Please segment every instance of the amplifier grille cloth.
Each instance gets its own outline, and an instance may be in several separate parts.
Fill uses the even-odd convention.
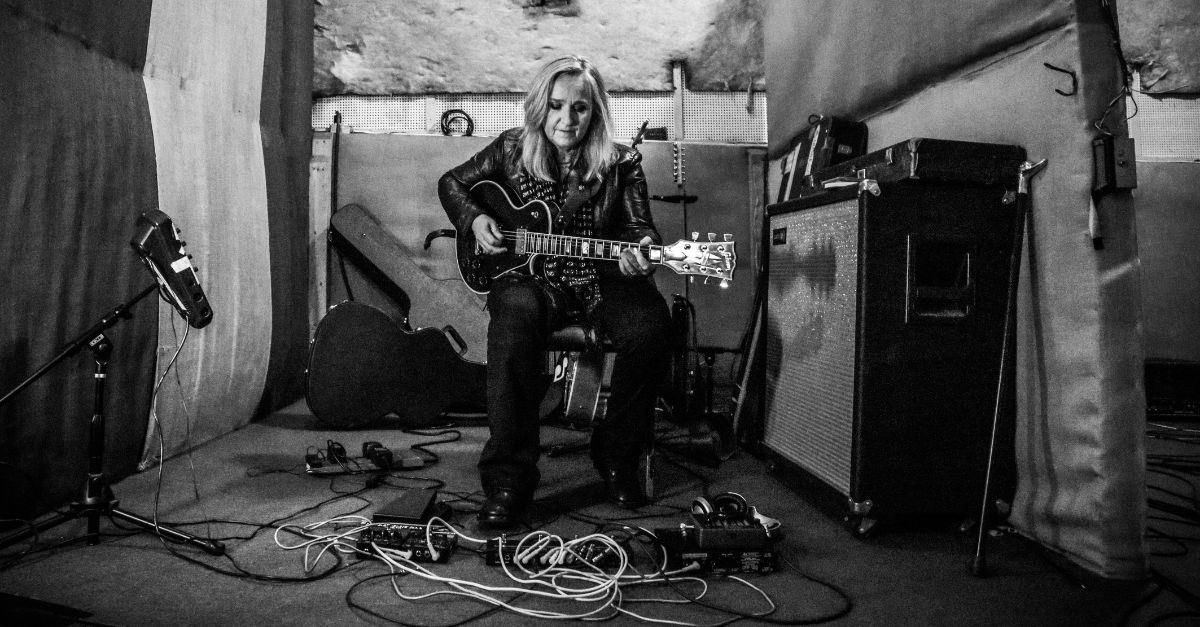
[[[853,428],[858,250],[858,201],[849,200],[770,217],[770,231],[786,228],[786,244],[770,244],[769,257],[767,324],[766,412],[763,444],[849,496],[850,490]]]

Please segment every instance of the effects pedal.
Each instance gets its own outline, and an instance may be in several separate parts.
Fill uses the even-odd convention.
[[[325,459],[310,454],[306,456],[305,471],[308,475],[318,476],[327,476],[349,474],[362,474],[374,472],[381,470],[375,463],[368,459],[359,457],[347,457],[340,461]]]
[[[363,457],[347,457],[342,461],[334,461],[311,453],[305,456],[305,472],[310,475],[317,476],[327,476],[349,474],[363,474],[386,470],[404,470],[424,467],[424,459],[418,455],[404,456],[394,459],[389,467],[380,467],[376,462],[386,458],[380,455],[376,455],[376,461]]]
[[[446,563],[457,546],[458,537],[454,532],[444,528],[434,528],[429,531],[428,542],[426,526],[422,524],[396,523],[375,523],[361,532],[355,546],[362,552],[357,555],[362,559],[374,557],[378,554],[374,547],[410,552],[409,559],[415,562],[430,563],[428,562]],[[433,551],[429,550],[432,543]]]
[[[415,525],[423,525],[438,513],[437,490],[410,489],[402,492],[398,497],[375,512],[372,517],[372,521],[376,523],[399,523]]]
[[[767,574],[778,570],[778,556],[774,548],[774,539],[770,531],[754,518],[747,516],[730,516],[722,514],[693,513],[690,523],[681,523],[678,527],[655,529],[655,533],[667,554],[667,567],[673,570],[697,563],[701,573],[723,575],[749,573]]]
[[[535,549],[531,546],[523,547],[521,557],[517,559],[517,548],[518,540],[506,540],[501,548],[499,537],[488,539],[485,551],[485,563],[490,566],[499,566],[502,562],[506,565],[513,566],[515,561],[534,570],[549,566],[551,558],[557,558],[558,566],[573,567],[585,561],[595,567],[604,568],[616,567],[619,563],[619,556],[613,548],[599,543],[588,543],[573,547],[571,551],[559,551],[562,545],[550,544]]]

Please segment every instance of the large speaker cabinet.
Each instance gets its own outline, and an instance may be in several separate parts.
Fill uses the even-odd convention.
[[[914,139],[823,171],[825,190],[768,207],[764,236],[767,268],[764,412],[761,443],[769,458],[806,486],[844,497],[849,521],[864,535],[878,519],[914,515],[972,515],[978,511],[984,480],[999,371],[1010,251],[1017,214],[1016,189],[1023,150],[1014,146]],[[1001,493],[1011,485],[1011,394],[1004,396],[1000,447]]]

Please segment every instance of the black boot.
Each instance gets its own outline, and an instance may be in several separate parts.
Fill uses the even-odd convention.
[[[630,508],[635,508],[645,504],[648,500],[643,491],[638,471],[638,464],[636,458],[632,460],[607,460],[595,464],[604,483],[608,499],[621,507]]]
[[[514,489],[506,488],[498,488],[490,492],[480,509],[478,515],[480,521],[489,526],[499,528],[510,528],[518,522],[529,500]]]

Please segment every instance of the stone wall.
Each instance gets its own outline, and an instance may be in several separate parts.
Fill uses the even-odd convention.
[[[351,0],[314,0],[314,95],[386,95],[473,92],[523,92],[541,63],[566,54],[584,55],[601,69],[611,91],[671,91],[673,62],[682,61],[687,71],[687,88],[697,91],[763,89],[761,18],[761,0],[408,0],[401,2]]]
[[[1194,0],[1131,0],[1117,3],[1122,41],[1126,61],[1140,72],[1140,89],[1155,94],[1200,94],[1200,4]]]

